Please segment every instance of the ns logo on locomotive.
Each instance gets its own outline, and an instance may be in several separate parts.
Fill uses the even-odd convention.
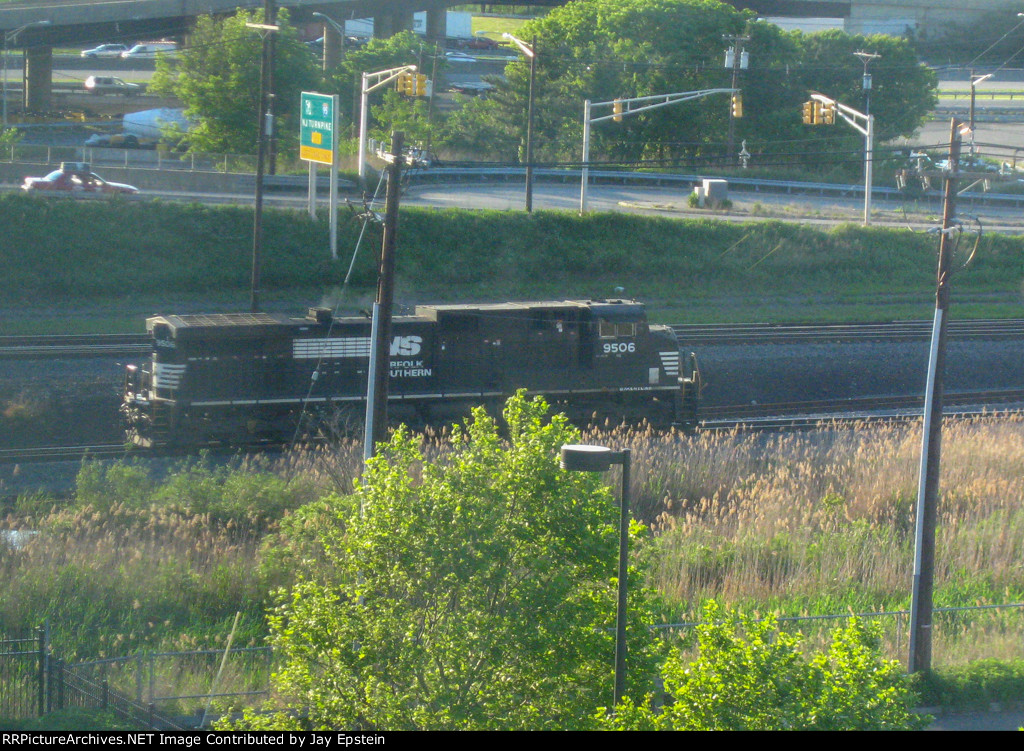
[[[393,317],[390,355],[389,416],[412,425],[437,424],[461,418],[476,404],[496,407],[520,387],[545,398],[576,422],[610,419],[614,422],[647,420],[655,425],[689,428],[696,424],[699,377],[694,355],[681,353],[675,333],[667,326],[649,324],[641,302],[613,300],[417,306],[413,315]],[[302,416],[347,408],[360,416],[365,400],[371,343],[367,317],[335,317],[329,309],[312,308],[304,319],[259,313],[155,316],[146,320],[153,348],[145,364],[128,366],[122,405],[129,440],[140,446],[197,446],[223,442],[238,444],[291,439]]]

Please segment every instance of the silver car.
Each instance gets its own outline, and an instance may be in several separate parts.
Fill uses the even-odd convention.
[[[123,52],[128,50],[127,45],[121,44],[102,44],[94,48],[85,50],[80,53],[81,57],[86,58],[119,58]]]

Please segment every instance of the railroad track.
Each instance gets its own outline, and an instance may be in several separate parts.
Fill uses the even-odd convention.
[[[845,413],[837,409],[837,401],[818,414],[788,413],[778,409],[779,405],[766,405],[762,410],[728,416],[730,408],[710,409],[700,424],[699,432],[717,432],[733,430],[755,431],[759,432],[812,430],[824,426],[862,425],[868,423],[901,423],[921,420],[921,414],[908,404],[916,398],[906,398],[902,407],[876,408],[880,411],[854,410]],[[122,443],[95,446],[45,447],[0,450],[0,465],[14,465],[38,462],[82,461],[86,458],[103,459],[117,459],[126,457],[130,451]],[[974,405],[960,406],[946,400],[944,414],[945,418],[981,418],[997,420],[1024,414],[1024,407],[991,408]],[[136,450],[137,456],[148,458],[185,455],[188,451],[152,452]],[[268,445],[262,449],[282,449],[281,445]],[[899,402],[900,398],[892,398],[891,403]],[[253,451],[260,447],[248,447]]]
[[[880,341],[923,341],[929,339],[932,325],[930,321],[904,321],[883,323],[822,324],[673,324],[673,329],[685,347],[704,345],[738,345],[751,344]],[[59,358],[113,356],[143,356],[151,350],[151,340],[147,334],[108,334],[102,335],[0,336],[0,358]],[[1024,339],[1024,319],[950,321],[949,338],[994,340],[1007,339]]]
[[[113,356],[142,356],[151,350],[151,339],[146,335],[122,334],[104,335],[58,335],[36,336],[0,336],[0,359],[9,358],[51,358]]]
[[[919,410],[923,408],[923,397],[919,395],[909,396],[883,396],[799,402],[776,402],[761,404],[742,404],[701,407],[701,414],[708,420],[741,420],[747,418],[763,418],[773,416],[807,416],[818,420],[835,414],[846,416],[864,415],[903,410]],[[980,408],[1024,404],[1024,389],[954,392],[945,392],[942,404],[952,407],[975,407]]]
[[[108,459],[122,457],[127,453],[124,443],[80,446],[53,446],[4,449],[0,449],[0,464],[16,464],[34,462],[80,461],[88,457]]]
[[[810,430],[826,426],[863,425],[869,423],[903,423],[921,420],[921,413],[909,412],[852,415],[848,414],[814,415],[798,415],[704,420],[700,425],[701,432],[718,432],[736,430],[761,432]],[[944,411],[944,418],[968,418],[994,420],[1005,419],[1012,416],[1024,415],[1024,409],[1014,408],[996,410],[986,409],[953,407]]]
[[[730,345],[780,343],[845,342],[874,341],[884,342],[903,341],[925,341],[931,336],[932,321],[921,320],[874,323],[829,324],[676,324],[672,326],[684,347],[703,345]],[[991,340],[1024,338],[1024,319],[995,319],[991,320],[955,320],[949,322],[948,337],[958,339],[982,339]]]

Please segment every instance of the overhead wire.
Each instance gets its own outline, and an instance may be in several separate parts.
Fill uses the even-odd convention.
[[[324,339],[330,339],[341,306],[344,299],[359,250],[367,227],[377,215],[373,208],[378,199],[382,185],[384,185],[387,172],[382,170],[375,192],[366,207],[365,213],[355,215],[362,220],[362,226],[354,248],[348,270],[338,294]],[[309,387],[300,404],[300,412],[290,445],[294,445],[298,442],[311,401],[313,391],[319,378],[321,366],[323,362],[325,349],[322,345],[318,350],[318,357],[311,373]]]

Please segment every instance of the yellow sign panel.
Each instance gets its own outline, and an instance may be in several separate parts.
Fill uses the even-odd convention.
[[[300,159],[327,164],[332,164],[332,153],[330,149],[318,148],[302,144],[300,147]]]

